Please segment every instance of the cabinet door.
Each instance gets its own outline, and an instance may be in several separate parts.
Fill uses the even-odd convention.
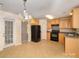
[[[72,23],[71,19],[67,19],[69,20],[61,20],[60,23],[60,28],[72,28]]]
[[[64,45],[65,45],[65,35],[63,33],[59,33],[59,42]]]
[[[79,28],[79,8],[75,8],[73,11],[73,28]]]
[[[73,28],[72,19],[69,19],[68,22],[68,28]]]
[[[78,46],[79,42],[78,44],[78,38],[65,37],[65,52],[68,53],[75,53],[79,52]]]
[[[66,26],[66,21],[64,20],[60,20],[60,28],[65,28]]]

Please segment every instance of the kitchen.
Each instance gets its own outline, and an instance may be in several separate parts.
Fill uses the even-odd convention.
[[[0,0],[0,28],[0,57],[79,57],[79,5],[79,1],[77,0],[42,0],[44,1],[36,0],[18,0],[14,1],[10,0],[8,1],[4,0]]]
[[[59,30],[60,32],[58,34],[58,42],[64,45],[65,52],[68,53],[72,53],[79,54],[79,8],[74,8],[72,14],[72,15],[64,17],[54,19],[49,21],[48,24],[48,30],[47,34],[48,38],[47,36],[48,40],[51,40],[51,34],[52,26],[50,25],[55,25],[59,24]],[[52,34],[53,34],[53,33],[52,32]]]
[[[62,44],[64,47],[64,51],[67,53],[71,53],[69,54],[73,53],[78,55],[79,53],[79,45],[78,47],[79,43],[79,25],[78,20],[79,22],[78,18],[79,20],[78,14],[79,16],[79,8],[75,8],[74,7],[73,12],[69,12],[73,14],[71,16],[69,13],[69,16],[57,18],[49,20],[39,20],[38,22],[38,19],[32,19],[31,21],[31,25],[40,25],[41,23],[42,29],[41,27],[41,32],[40,36],[41,34],[41,39],[42,39],[45,40],[43,39],[50,41],[58,42]],[[53,37],[52,36],[52,35],[56,37],[55,38]],[[48,22],[45,24],[43,23]],[[30,32],[29,35],[31,35]],[[47,35],[46,33],[47,31]],[[56,35],[53,35],[54,34]],[[31,38],[30,39],[31,41]]]

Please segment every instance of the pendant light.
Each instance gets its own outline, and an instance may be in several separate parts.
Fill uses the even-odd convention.
[[[29,18],[29,14],[27,13],[26,4],[27,0],[23,0],[24,4],[23,3],[24,7],[23,13],[24,19],[24,20],[28,20]]]

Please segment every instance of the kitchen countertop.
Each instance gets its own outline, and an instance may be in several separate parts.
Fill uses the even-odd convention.
[[[74,32],[61,32],[59,33],[64,33],[65,35],[65,37],[75,38],[79,38],[79,34],[78,34]]]
[[[75,38],[79,38],[79,36],[66,36],[64,37]]]

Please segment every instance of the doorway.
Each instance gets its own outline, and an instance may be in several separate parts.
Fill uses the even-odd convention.
[[[13,21],[5,21],[5,43],[6,47],[8,47],[12,45],[13,43]]]
[[[40,29],[40,25],[32,25],[31,28],[31,41],[35,42],[39,42],[41,40],[41,36],[40,33],[41,33]]]
[[[27,21],[23,22],[22,23],[22,27],[21,25],[22,32],[21,33],[22,39],[22,43],[26,43],[28,40],[27,28]]]

